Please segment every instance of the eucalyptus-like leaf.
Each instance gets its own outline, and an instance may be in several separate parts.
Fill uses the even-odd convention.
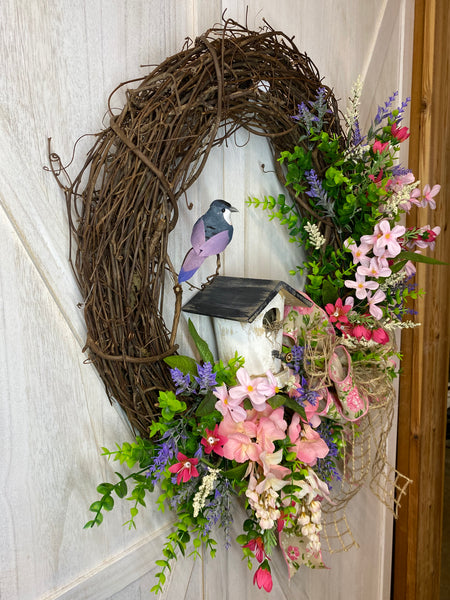
[[[214,365],[214,357],[208,346],[207,342],[202,338],[200,336],[190,318],[188,322],[189,331],[198,350],[203,361],[205,362],[209,362]]]
[[[211,413],[215,410],[215,405],[218,400],[211,390],[209,390],[197,408],[195,414],[199,417],[205,416]]]
[[[184,375],[188,374],[193,375],[197,375],[197,362],[191,357],[183,355],[172,355],[164,358],[164,362],[172,368],[178,368]]]

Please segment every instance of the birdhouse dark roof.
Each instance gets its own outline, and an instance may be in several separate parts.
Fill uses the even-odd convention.
[[[189,300],[183,307],[183,311],[190,313],[250,323],[259,315],[279,292],[284,296],[286,304],[295,305],[312,306],[312,301],[302,294],[294,289],[283,281],[234,277],[218,276],[208,285]]]

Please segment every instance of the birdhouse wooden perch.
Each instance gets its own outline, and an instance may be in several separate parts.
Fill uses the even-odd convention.
[[[245,358],[245,367],[252,376],[261,375],[270,370],[275,374],[281,370],[281,362],[278,356],[282,349],[283,323],[286,306],[312,307],[312,302],[306,296],[295,290],[283,281],[219,276],[209,285],[195,295],[183,308],[184,312],[212,317],[220,359],[225,362],[234,357],[236,351]]]

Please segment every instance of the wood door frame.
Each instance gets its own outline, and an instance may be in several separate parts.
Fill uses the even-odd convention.
[[[436,600],[440,594],[439,588],[442,532],[443,491],[450,320],[448,294],[449,266],[420,266],[415,277],[418,287],[426,290],[426,295],[414,302],[413,309],[419,312],[415,319],[422,324],[419,328],[405,331],[402,337],[403,371],[400,381],[397,469],[413,480],[395,526],[392,598],[396,600]],[[423,185],[441,183],[442,189],[437,198],[437,209],[424,214],[424,208],[407,217],[407,226],[439,225],[441,229],[434,257],[447,262],[450,257],[450,233],[449,229],[450,199],[450,20],[447,0],[416,0],[415,7],[409,166]]]

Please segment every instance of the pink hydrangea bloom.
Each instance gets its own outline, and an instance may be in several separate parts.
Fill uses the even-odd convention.
[[[291,423],[288,429],[288,435],[291,442],[294,446],[297,458],[306,464],[312,466],[316,464],[317,458],[323,458],[328,454],[329,450],[328,446],[318,433],[309,425],[300,426],[300,417],[296,412],[292,418]]]
[[[223,456],[230,460],[235,460],[236,462],[243,463],[249,460],[255,462],[257,461],[261,452],[261,448],[246,435],[239,433],[235,433],[227,439],[223,447]]]
[[[294,445],[297,458],[304,463],[310,466],[314,466],[317,462],[317,458],[323,458],[328,455],[329,449],[325,441],[320,436],[318,432],[308,425],[304,425],[300,434],[299,438]]]

